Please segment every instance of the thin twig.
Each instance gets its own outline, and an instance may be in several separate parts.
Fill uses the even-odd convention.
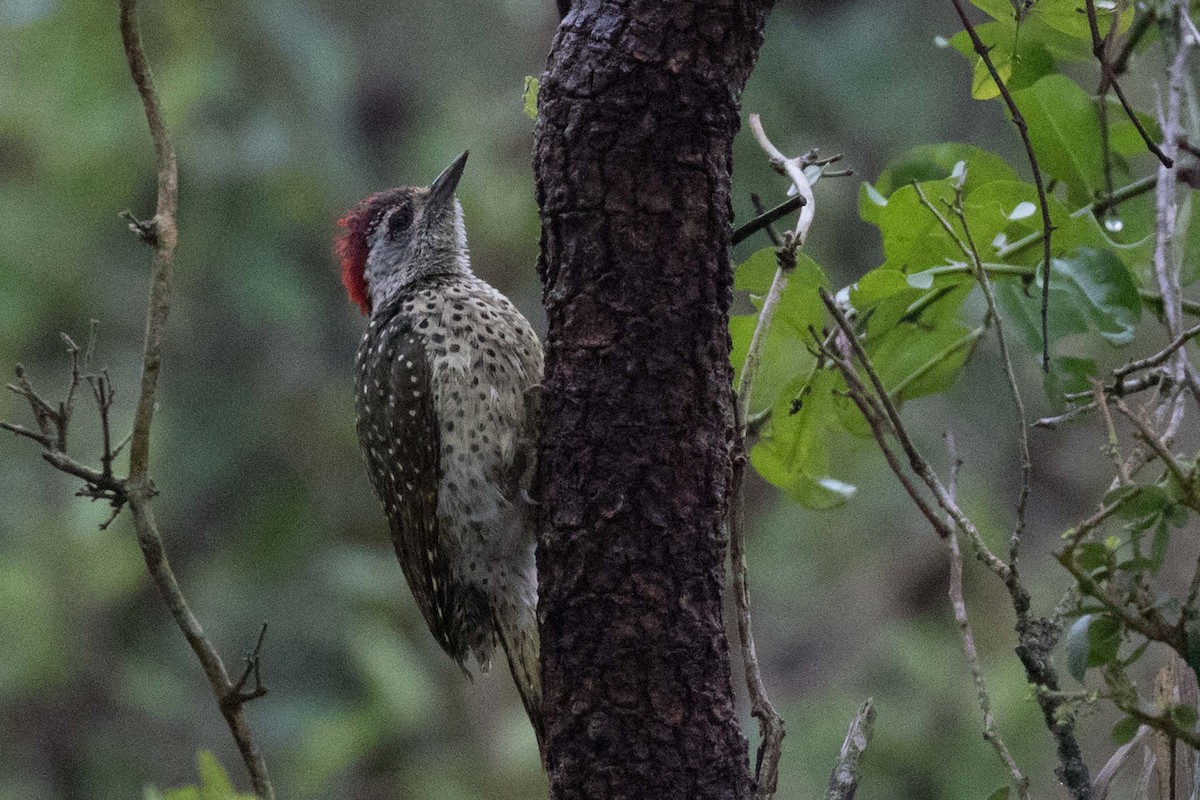
[[[263,682],[261,674],[261,654],[268,626],[267,622],[262,622],[254,649],[244,657],[245,666],[242,674],[234,686],[234,692],[230,696],[234,702],[245,703],[264,696],[268,693],[268,689]],[[254,679],[254,689],[246,688],[252,675]]]
[[[1051,258],[1051,237],[1053,229],[1044,182],[1035,152],[1029,135],[1027,123],[1004,81],[999,74],[990,56],[990,50],[983,42],[968,17],[960,0],[950,0],[972,42],[975,51],[988,70],[999,91],[1020,134],[1030,165],[1038,195],[1043,227],[1043,279],[1041,313],[1043,371],[1048,373],[1050,368],[1048,325],[1048,313]]]
[[[1113,64],[1113,70],[1116,75],[1122,75],[1127,71],[1130,60],[1134,51],[1144,35],[1151,27],[1156,18],[1156,12],[1151,8],[1138,4],[1136,16],[1120,52]]]
[[[1129,756],[1142,742],[1152,729],[1148,726],[1141,725],[1131,740],[1117,749],[1097,775],[1093,785],[1093,794],[1091,800],[1106,800],[1109,788],[1113,780],[1127,761]]]
[[[1071,707],[1059,690],[1058,675],[1049,657],[1061,632],[1061,620],[1035,617],[1030,614],[1031,599],[1018,574],[989,550],[975,525],[962,511],[916,448],[904,427],[895,406],[845,315],[826,291],[819,290],[820,297],[842,333],[847,346],[862,367],[875,391],[875,398],[870,398],[864,386],[853,383],[854,372],[847,359],[834,359],[847,379],[851,395],[872,427],[873,433],[887,456],[886,438],[880,430],[885,421],[908,458],[910,468],[935,496],[938,505],[970,539],[978,559],[1002,581],[1009,592],[1016,618],[1016,628],[1019,643],[1016,651],[1025,669],[1028,682],[1038,688],[1037,697],[1047,727],[1055,740],[1060,764],[1056,772],[1070,790],[1074,800],[1087,800],[1092,784],[1075,734]],[[947,528],[946,524],[918,500],[919,505],[939,534]],[[895,459],[889,456],[889,464],[897,475],[902,474]],[[917,494],[902,480],[912,497],[917,501]]]
[[[853,364],[832,348],[828,342],[823,342],[814,330],[814,339],[824,356],[840,370],[847,382],[849,396],[859,409],[872,431],[874,437],[893,473],[921,513],[930,523],[940,538],[947,538],[952,530],[929,504],[904,469],[899,459],[889,444],[888,437],[890,426],[883,411],[878,406],[859,378]]]
[[[1081,568],[1073,558],[1064,553],[1058,553],[1055,557],[1072,575],[1076,580],[1082,593],[1100,602],[1110,612],[1119,618],[1126,626],[1150,640],[1164,643],[1181,654],[1186,652],[1185,642],[1177,627],[1168,623],[1153,609],[1131,611],[1117,591],[1110,586],[1098,583],[1089,573]]]
[[[733,458],[734,463],[732,516],[729,524],[732,577],[743,663],[752,716],[759,721],[761,742],[756,759],[755,800],[769,800],[776,792],[783,738],[786,734],[784,721],[770,702],[759,666],[754,642],[745,547],[745,532],[743,482],[746,460],[745,445],[753,386],[765,340],[795,264],[795,250],[804,243],[813,219],[815,203],[810,184],[804,173],[804,157],[792,159],[785,157],[767,138],[758,116],[751,114],[750,124],[757,140],[772,161],[793,183],[799,196],[805,199],[797,225],[777,247],[777,268],[754,330],[738,383],[735,404],[736,451]]]
[[[926,197],[919,184],[913,183],[919,199],[957,244],[974,268],[974,275],[985,297],[987,309],[987,319],[994,328],[1002,364],[1015,410],[1022,478],[1016,509],[1016,524],[1010,540],[1009,567],[1015,571],[1018,566],[1020,546],[1026,523],[1026,511],[1032,483],[1032,464],[1028,442],[1028,431],[1025,407],[1013,366],[1001,317],[989,277],[983,265],[982,259],[971,235],[970,228],[963,208],[962,185],[966,177],[965,173],[955,188],[955,200],[950,206],[962,229],[961,238],[946,218]]]
[[[1101,36],[1094,0],[1085,0],[1085,7],[1092,41],[1093,53],[1101,68],[1102,76],[1100,102],[1103,106],[1108,87],[1112,89],[1117,96],[1126,114],[1142,138],[1150,152],[1154,154],[1165,168],[1170,169],[1175,163],[1153,140],[1143,125],[1124,94],[1108,56],[1108,47],[1105,43],[1112,40]],[[1113,11],[1114,18],[1119,17],[1120,8]]]
[[[1175,251],[1178,246],[1176,224],[1178,211],[1176,171],[1161,163],[1158,168],[1159,179],[1156,191],[1156,241],[1152,260],[1156,283],[1163,300],[1163,312],[1169,333],[1174,339],[1183,333],[1183,307],[1182,288]],[[1198,34],[1188,18],[1188,8],[1176,4],[1174,8],[1178,32],[1177,51],[1169,66],[1166,105],[1160,116],[1165,148],[1169,156],[1175,156],[1178,141],[1182,135],[1180,113],[1188,54],[1197,41]],[[1160,425],[1166,420],[1165,427],[1161,428],[1162,441],[1172,442],[1182,422],[1185,407],[1183,395],[1176,393],[1160,405],[1155,417]],[[1181,350],[1171,359],[1170,374],[1176,384],[1187,386],[1200,403],[1200,380],[1185,354]]]
[[[1143,709],[1135,706],[1128,706],[1117,704],[1120,710],[1136,719],[1140,724],[1148,726],[1172,739],[1177,739],[1193,749],[1200,750],[1200,733],[1193,729],[1183,728],[1169,715],[1162,715],[1150,714]]]
[[[1114,379],[1119,382],[1127,376],[1139,371],[1159,366],[1169,359],[1172,355],[1200,333],[1200,325],[1196,325],[1184,331],[1177,336],[1167,346],[1157,353],[1151,356],[1133,361],[1113,370]]]
[[[1156,187],[1158,178],[1156,173],[1139,179],[1113,192],[1109,197],[1103,198],[1073,211],[1070,217],[1077,219],[1090,214],[1099,216],[1127,201],[1146,193]],[[1044,241],[1045,237],[1044,229],[1033,232],[998,249],[997,257],[1002,260],[1006,260]]]
[[[731,236],[731,245],[737,245],[754,234],[802,207],[806,203],[805,198],[799,195],[795,195],[776,206],[764,212],[757,212],[756,216],[734,230]]]
[[[793,247],[803,245],[814,221],[815,213],[815,201],[810,183],[804,172],[804,167],[810,163],[818,163],[803,157],[787,157],[773,144],[763,129],[759,115],[750,113],[748,121],[750,128],[757,142],[770,158],[773,167],[789,178],[796,190],[798,196],[803,197],[805,201],[801,207],[797,223],[792,233],[792,246],[785,235],[785,243]],[[823,163],[831,163],[828,159]]]
[[[761,742],[756,757],[755,780],[755,800],[769,800],[777,790],[778,771],[783,739],[786,734],[784,721],[771,704],[763,681],[754,643],[745,548],[745,510],[743,482],[747,460],[743,440],[739,438],[738,449],[733,458],[732,499],[730,534],[731,563],[735,604],[737,608],[739,638],[746,683],[751,705],[751,713],[759,722]],[[738,429],[744,427],[739,417],[736,421]]]
[[[1135,427],[1139,436],[1155,453],[1185,492],[1189,492],[1191,483],[1187,475],[1183,471],[1175,457],[1170,453],[1159,434],[1137,414],[1133,413],[1123,401],[1117,398],[1114,402],[1117,408]]]
[[[862,759],[871,739],[876,713],[872,698],[863,703],[850,724],[836,763],[831,773],[826,800],[853,800],[859,784]]]
[[[156,91],[139,32],[136,0],[120,0],[120,28],[129,70],[141,98],[156,154],[157,200],[154,219],[136,225],[141,237],[154,248],[143,355],[142,375],[130,443],[129,472],[125,487],[139,543],[148,569],[162,597],[206,673],[221,710],[249,772],[255,793],[266,800],[273,800],[274,792],[265,762],[247,722],[239,689],[231,680],[219,654],[189,608],[167,558],[150,502],[155,490],[149,475],[150,435],[162,362],[162,351],[170,305],[173,262],[177,239],[176,216],[178,189],[178,172],[175,152],[164,123]]]
[[[991,709],[991,701],[968,615],[963,587],[963,563],[961,551],[953,527],[953,518],[948,517],[947,524],[951,533],[944,539],[950,558],[949,595],[971,675],[977,691],[977,699],[983,716],[985,740],[989,742],[1002,762],[1009,771],[1020,800],[1029,800],[1029,779],[1022,772],[996,728]],[[948,482],[948,488],[952,499],[956,494],[958,473],[962,463],[958,458],[953,433],[947,432],[946,438],[951,464]]]
[[[762,227],[774,247],[779,248],[784,246],[783,240],[773,226],[773,221],[769,221],[764,223]],[[762,200],[758,194],[752,192],[750,196],[751,202],[756,214],[759,217],[763,217],[766,213]],[[797,195],[794,197],[798,198],[801,196]]]
[[[944,485],[916,447],[901,420],[897,409],[883,383],[845,316],[837,306],[832,297],[823,289],[819,289],[820,297],[837,324],[874,389],[885,416],[913,471],[926,485],[933,494],[942,510],[952,515],[956,523],[970,539],[980,560],[998,577],[1007,583],[1011,569],[989,549],[974,524],[949,496]]]
[[[1114,465],[1117,475],[1118,484],[1123,487],[1130,485],[1131,481],[1127,468],[1121,456],[1118,437],[1112,417],[1108,409],[1108,403],[1103,382],[1094,379],[1093,383],[1096,402],[1104,421],[1107,434],[1107,444],[1105,451]]]

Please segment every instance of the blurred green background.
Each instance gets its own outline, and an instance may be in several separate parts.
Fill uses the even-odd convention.
[[[363,195],[395,184],[426,182],[464,147],[473,153],[461,190],[477,269],[543,327],[535,265],[539,231],[530,166],[532,123],[521,111],[522,78],[540,72],[557,21],[551,0],[378,1],[144,2],[143,28],[182,168],[177,283],[153,462],[160,521],[183,586],[214,641],[234,666],[266,620],[265,670],[271,694],[250,709],[282,798],[537,798],[546,792],[532,736],[504,669],[468,685],[428,634],[404,586],[359,455],[352,424],[351,362],[363,322],[342,293],[329,247],[336,217]],[[858,702],[874,695],[881,715],[859,798],[983,798],[1007,780],[987,745],[948,603],[943,550],[866,443],[846,439],[839,474],[860,484],[859,496],[841,511],[806,513],[757,481],[752,486],[751,576],[763,673],[789,725],[781,782],[784,797],[817,796]],[[71,497],[76,485],[42,464],[30,443],[5,437],[0,452],[0,798],[140,798],[141,786],[193,783],[197,749],[213,749],[242,787],[246,779],[199,668],[150,586],[127,518],[99,533],[106,509]],[[116,216],[122,208],[149,215],[154,197],[151,145],[120,49],[115,3],[84,0],[0,0],[0,369],[24,361],[38,387],[58,391],[66,375],[59,330],[84,338],[91,318],[101,320],[98,365],[109,366],[118,389],[118,429],[128,427],[140,346],[148,253]],[[967,62],[934,44],[934,36],[957,30],[950,4],[912,0],[824,2],[779,2],[745,100],[784,150],[839,152],[868,180],[905,149],[931,141],[968,141],[997,149],[1020,165],[1018,144],[998,105],[971,102]],[[1008,529],[1016,469],[1001,375],[986,347],[950,396],[917,402],[908,409],[935,454],[944,428],[953,426],[965,458],[963,503],[998,538]],[[1002,731],[1043,796],[1055,796],[1052,747],[1012,652],[1011,614],[1001,590],[968,564],[968,596]],[[1081,475],[1077,464],[1098,462],[1087,425],[1075,434],[1034,436],[1039,475],[1029,550],[1039,606],[1053,605],[1062,579],[1044,556],[1056,533],[1093,503],[1100,475]],[[855,213],[857,180],[824,181],[810,251],[840,286],[879,263],[878,237]],[[737,139],[736,212],[747,219],[749,191],[778,201],[783,189],[745,133]],[[72,445],[81,458],[97,451],[93,410],[81,402]],[[1109,751],[1104,720],[1089,720],[1088,760],[1098,765]],[[27,409],[8,393],[0,397],[0,418],[27,422]],[[1040,397],[1033,363],[1025,365],[1036,414]]]

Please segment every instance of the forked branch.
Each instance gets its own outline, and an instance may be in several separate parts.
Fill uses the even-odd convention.
[[[44,460],[54,467],[85,482],[78,495],[111,502],[113,513],[101,527],[106,528],[124,506],[128,506],[148,571],[163,600],[203,668],[220,709],[244,761],[256,794],[265,800],[274,800],[274,793],[265,762],[246,719],[244,704],[267,693],[261,678],[260,656],[265,626],[239,680],[232,680],[221,658],[190,609],[169,563],[151,505],[156,492],[149,473],[151,430],[162,363],[162,351],[171,299],[171,278],[177,237],[176,220],[178,177],[175,153],[168,135],[139,32],[136,0],[120,0],[120,29],[129,70],[141,98],[155,148],[157,173],[157,203],[153,218],[139,221],[125,211],[132,232],[154,249],[143,353],[142,375],[129,445],[128,475],[119,478],[114,472],[114,461],[127,443],[113,444],[110,414],[116,393],[106,371],[84,374],[90,363],[95,337],[95,323],[85,352],[64,334],[70,361],[69,384],[63,400],[54,404],[37,392],[21,366],[16,367],[16,381],[7,387],[28,401],[37,429],[0,421],[0,427],[42,446]],[[99,413],[102,441],[99,468],[87,466],[68,454],[69,430],[80,380],[87,382]]]

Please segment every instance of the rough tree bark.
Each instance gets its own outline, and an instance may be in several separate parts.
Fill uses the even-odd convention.
[[[738,726],[731,688],[729,649],[722,620],[724,517],[729,500],[732,392],[727,319],[733,279],[729,254],[731,142],[739,124],[739,96],[756,58],[771,0],[583,0],[575,3],[555,39],[541,87],[535,163],[542,228],[541,274],[549,322],[539,483],[542,518],[538,555],[551,798],[747,798],[752,791],[745,740]]]

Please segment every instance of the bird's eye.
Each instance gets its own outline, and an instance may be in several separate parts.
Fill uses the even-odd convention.
[[[395,209],[388,218],[387,227],[389,235],[393,237],[406,231],[412,223],[413,217],[413,210],[410,205],[406,204]]]

